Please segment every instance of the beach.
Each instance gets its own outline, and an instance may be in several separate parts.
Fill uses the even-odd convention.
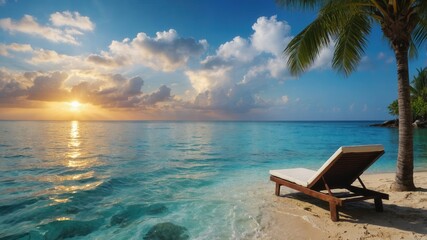
[[[375,211],[373,200],[369,200],[361,202],[349,203],[340,209],[340,222],[331,222],[328,203],[313,198],[283,187],[280,198],[274,195],[274,186],[272,182],[269,191],[265,189],[266,199],[263,206],[265,212],[260,223],[265,227],[261,230],[266,233],[265,239],[427,239],[427,171],[422,172],[415,172],[414,177],[415,184],[418,190],[413,192],[397,192],[390,190],[395,174],[389,173],[363,174],[362,178],[367,188],[389,194],[390,200],[384,200],[384,212],[380,213]]]

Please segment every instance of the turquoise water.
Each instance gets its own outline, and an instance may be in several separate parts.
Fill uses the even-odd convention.
[[[341,145],[383,144],[387,153],[370,168],[371,172],[394,172],[398,138],[396,129],[369,127],[370,122],[86,122],[0,121],[0,239],[154,239],[160,234],[171,239],[254,239],[262,237],[262,228],[258,218],[260,214],[254,185],[268,182],[268,170],[298,166],[316,169]],[[417,171],[427,167],[427,130],[415,130],[415,164]]]

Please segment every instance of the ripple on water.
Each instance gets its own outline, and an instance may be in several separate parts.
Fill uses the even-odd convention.
[[[8,159],[15,159],[30,158],[34,156],[30,155],[25,155],[19,154],[15,154],[13,155],[9,155],[3,156],[3,158]]]
[[[160,123],[148,123],[72,122],[18,122],[0,122],[1,128],[10,130],[10,134],[0,134],[0,239],[59,239],[64,238],[87,239],[128,239],[132,238],[147,239],[256,239],[255,232],[263,228],[255,218],[264,210],[259,205],[269,196],[259,195],[264,186],[257,187],[259,182],[265,182],[268,169],[298,166],[317,167],[321,160],[330,156],[329,149],[343,143],[350,144],[363,142],[367,135],[371,141],[383,143],[389,154],[384,156],[387,161],[379,162],[379,167],[393,165],[396,154],[397,135],[392,135],[387,131],[380,133],[369,128],[365,129],[369,134],[357,131],[355,137],[349,140],[347,136],[355,132],[333,124],[289,123]],[[419,134],[418,141],[418,167],[423,166],[425,140],[421,140]],[[338,132],[344,136],[330,136],[326,132]],[[307,125],[313,129],[301,129]],[[155,127],[165,127],[162,131]],[[307,144],[313,148],[307,149]]]
[[[25,200],[21,201],[17,201],[19,202],[17,203],[6,205],[0,205],[0,215],[4,215],[12,213],[16,211],[24,208],[28,205],[31,205],[39,201],[41,199],[39,198],[33,198]]]
[[[104,198],[113,194],[114,191],[118,190],[122,190],[126,188],[132,184],[131,179],[124,177],[120,177],[116,178],[111,178],[106,181],[102,182],[97,182],[88,184],[84,184],[81,186],[91,186],[91,184],[94,184],[93,187],[89,187],[86,189],[78,189],[78,191],[67,191],[63,193],[58,195],[58,197],[63,198],[67,198],[76,204],[85,206],[89,204],[93,204],[100,201]]]

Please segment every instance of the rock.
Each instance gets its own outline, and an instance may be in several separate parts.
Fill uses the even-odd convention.
[[[147,233],[144,237],[143,239],[146,240],[185,240],[189,239],[188,230],[184,227],[168,222],[163,222],[165,223],[160,223],[153,226]]]
[[[26,233],[21,233],[13,235],[2,237],[0,235],[0,239],[33,240],[54,240],[71,238],[76,237],[83,237],[98,229],[102,224],[103,221],[100,219],[98,220],[84,221],[68,220],[64,220],[60,221],[58,220],[42,225],[40,225],[36,228]]]
[[[380,127],[384,127],[397,128],[399,124],[398,123],[398,119],[394,120],[389,120],[382,123],[372,124],[370,126]],[[412,122],[413,127],[416,128],[427,128],[427,121],[416,120],[413,124]]]
[[[386,127],[398,127],[398,121],[397,119],[395,120],[389,120],[382,123],[376,124],[371,124],[370,126]]]
[[[420,120],[416,120],[412,125],[415,127],[419,127],[418,124],[420,124],[421,121]]]
[[[110,221],[110,225],[119,225],[120,227],[124,227],[136,220],[142,216],[147,215],[155,215],[160,214],[168,210],[167,209],[163,204],[154,204],[150,205],[142,204],[137,204],[135,205],[131,205],[127,206],[125,210],[121,211],[113,216],[112,217]]]
[[[412,125],[416,128],[426,128],[427,126],[427,121],[416,120]]]
[[[102,224],[101,220],[83,221],[69,220],[65,220],[61,221],[57,220],[41,226],[39,227],[40,231],[44,233],[44,239],[61,239],[87,235],[99,228]]]

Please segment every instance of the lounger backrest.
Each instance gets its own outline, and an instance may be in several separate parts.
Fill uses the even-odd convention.
[[[380,157],[384,154],[384,147],[381,145],[367,145],[363,146],[344,146],[339,148],[323,165],[308,182],[308,188],[318,190],[322,190],[326,189],[324,182],[324,179],[331,189],[336,188],[344,188],[351,185],[356,179]]]

